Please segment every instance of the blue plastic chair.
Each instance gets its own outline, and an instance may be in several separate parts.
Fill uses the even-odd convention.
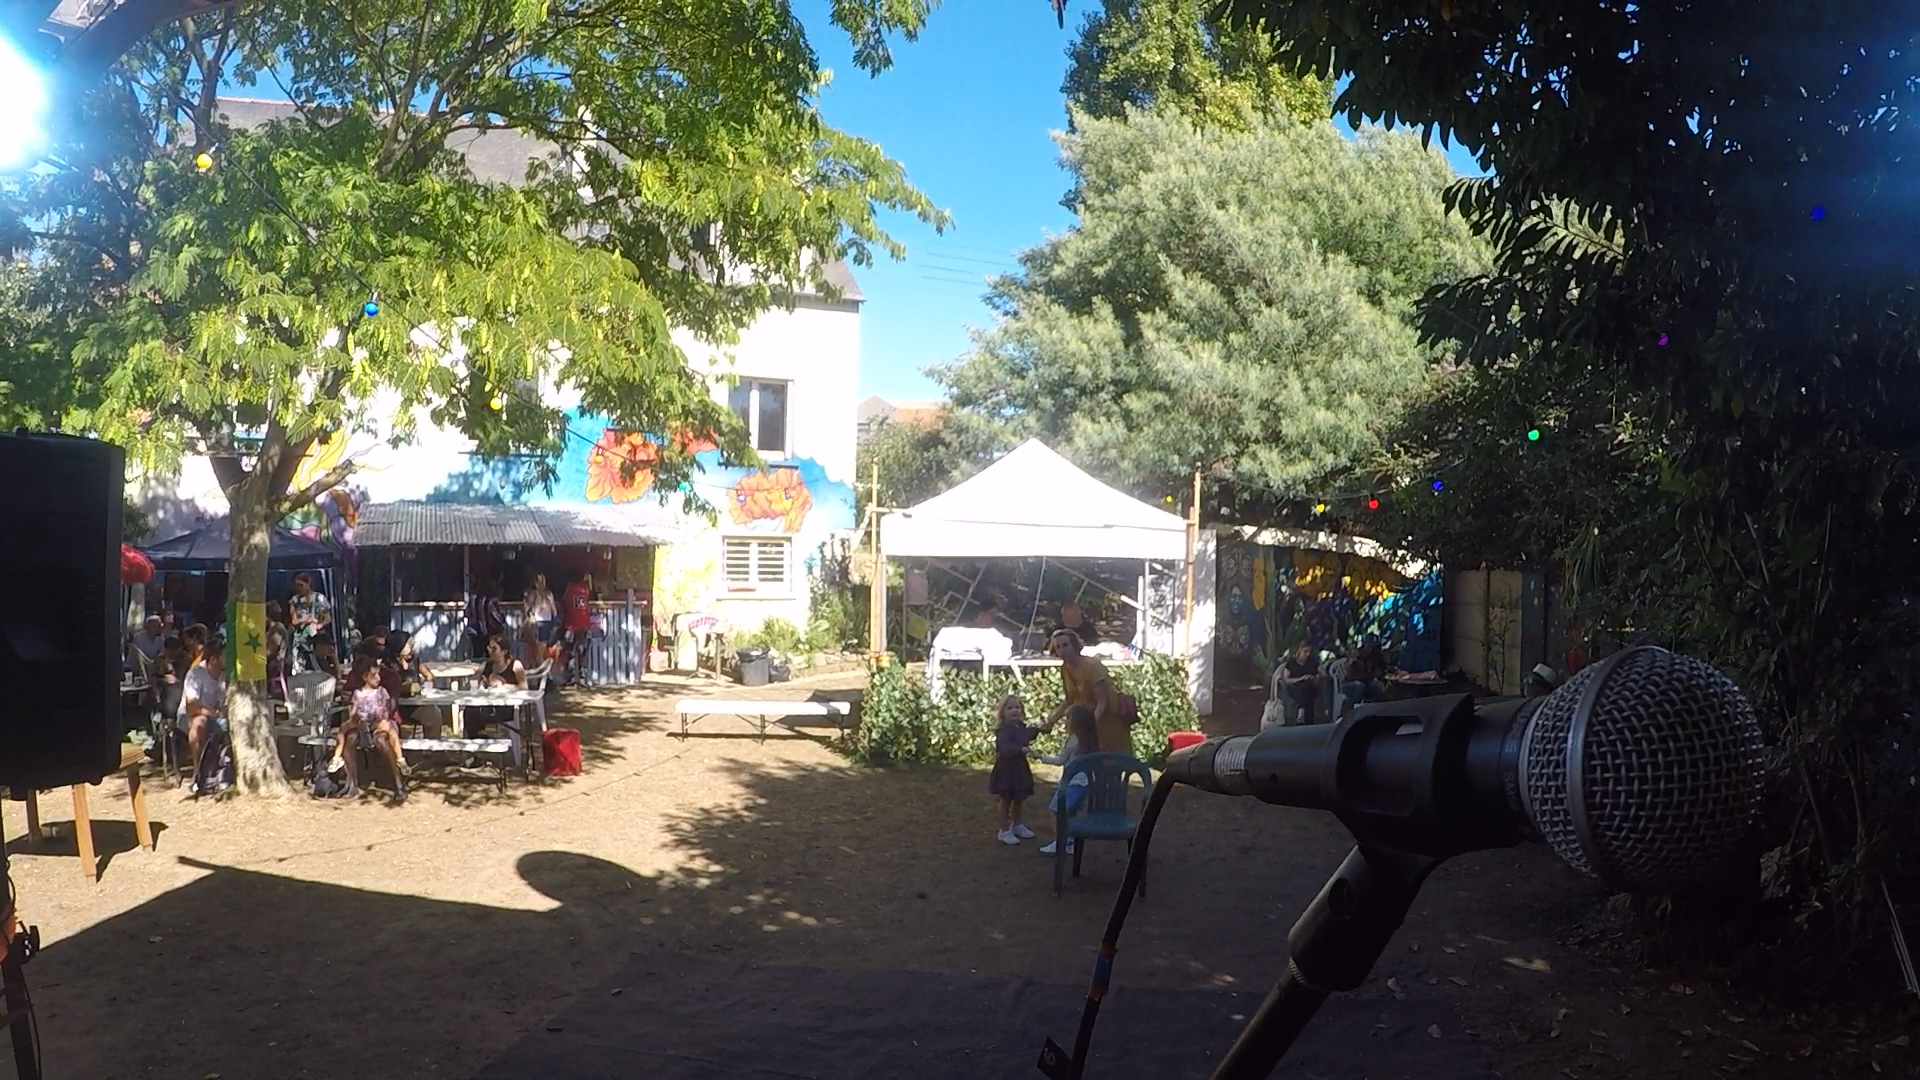
[[[1066,810],[1064,797],[1056,814],[1056,839],[1054,857],[1054,894],[1060,896],[1069,847],[1071,851],[1073,877],[1079,877],[1085,840],[1124,840],[1130,854],[1139,819],[1128,814],[1130,780],[1137,775],[1141,779],[1142,807],[1153,782],[1149,767],[1135,758],[1122,753],[1102,752],[1078,756],[1065,765],[1059,786],[1063,791],[1077,775],[1087,775],[1086,795],[1072,811]],[[1144,866],[1138,892],[1145,896]]]

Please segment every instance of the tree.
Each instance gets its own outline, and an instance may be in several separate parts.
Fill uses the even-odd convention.
[[[1285,44],[1278,59],[1347,83],[1337,109],[1452,135],[1497,177],[1460,185],[1451,196],[1498,251],[1494,272],[1438,289],[1422,307],[1429,333],[1461,340],[1465,360],[1489,370],[1518,359],[1534,385],[1593,385],[1639,405],[1660,475],[1635,546],[1610,549],[1617,589],[1638,594],[1653,639],[1704,653],[1735,672],[1760,708],[1780,753],[1770,798],[1764,881],[1782,938],[1799,949],[1798,962],[1776,966],[1801,988],[1825,982],[1877,950],[1881,881],[1912,891],[1920,882],[1910,838],[1920,832],[1920,797],[1910,785],[1918,710],[1902,642],[1911,640],[1920,538],[1920,404],[1907,389],[1920,374],[1920,310],[1912,245],[1887,241],[1920,227],[1920,203],[1898,179],[1917,146],[1910,114],[1920,87],[1920,49],[1908,14],[1876,3],[1627,5],[1581,0],[1425,4],[1235,1],[1239,15],[1265,21]],[[1620,540],[1613,520],[1591,519],[1568,531]]]
[[[1324,121],[1330,114],[1330,84],[1314,76],[1300,77],[1274,62],[1272,39],[1258,26],[1228,25],[1218,14],[1214,0],[1106,0],[1102,11],[1089,14],[1069,51],[1070,67],[1062,88],[1071,109],[1092,118],[1124,118],[1129,110],[1170,109],[1203,126],[1242,129],[1252,116],[1289,115],[1309,124]]]
[[[1079,222],[1064,235],[1021,256],[1022,272],[993,282],[990,301],[1002,318],[977,336],[970,356],[932,372],[952,396],[953,418],[979,444],[993,431],[1003,447],[1035,435],[1144,498],[1185,497],[1196,464],[1208,471],[1207,503],[1230,515],[1259,515],[1275,502],[1310,496],[1350,469],[1371,464],[1381,426],[1423,377],[1426,357],[1410,319],[1412,301],[1434,281],[1467,273],[1478,257],[1462,225],[1443,211],[1439,193],[1453,176],[1443,161],[1409,138],[1372,132],[1348,141],[1326,124],[1304,125],[1287,117],[1249,117],[1245,133],[1222,133],[1170,114],[1133,114],[1122,120],[1082,118],[1061,146],[1074,178]]]
[[[784,6],[745,1],[610,0],[588,3],[296,0],[185,20],[129,55],[57,155],[66,167],[26,184],[11,219],[34,225],[34,258],[60,348],[75,370],[103,372],[69,403],[67,425],[124,443],[149,467],[193,451],[207,453],[230,504],[236,669],[229,717],[243,789],[282,789],[258,660],[270,528],[287,513],[343,480],[350,464],[295,492],[294,471],[317,440],[388,420],[403,438],[420,416],[470,432],[482,454],[555,447],[565,419],[526,388],[557,384],[578,389],[584,407],[656,441],[661,491],[673,491],[692,466],[689,443],[709,439],[734,458],[754,460],[746,438],[669,336],[677,328],[722,345],[758,313],[822,282],[822,261],[899,251],[875,223],[877,206],[942,220],[877,148],[825,127],[813,106],[822,75],[797,21]],[[479,183],[453,148],[455,135],[506,127],[555,146],[578,167],[539,166],[521,187]],[[888,31],[914,33],[927,9],[923,0],[840,0],[834,11],[870,67],[884,66]],[[222,86],[285,77],[300,118],[240,131],[227,127],[217,103]]]
[[[873,500],[869,478],[877,474],[879,483],[879,505],[884,509],[908,508],[935,496],[973,475],[1007,448],[994,431],[954,424],[949,414],[944,412],[928,421],[884,421],[861,441],[857,455],[857,509],[862,515]]]

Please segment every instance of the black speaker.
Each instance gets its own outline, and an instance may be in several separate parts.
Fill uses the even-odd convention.
[[[58,435],[0,436],[0,548],[0,784],[15,792],[96,781],[118,770],[123,725],[120,692],[123,658],[119,569],[124,499],[124,451],[96,440]]]

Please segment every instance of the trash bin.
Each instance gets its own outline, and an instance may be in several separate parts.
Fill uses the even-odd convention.
[[[752,687],[768,685],[771,676],[770,650],[763,647],[750,647],[736,651],[737,679],[741,685]]]

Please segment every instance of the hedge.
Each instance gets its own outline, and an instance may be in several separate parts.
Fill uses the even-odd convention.
[[[871,667],[857,727],[840,744],[854,761],[875,765],[898,763],[991,766],[994,756],[993,712],[1001,697],[1012,692],[1023,699],[1031,723],[1041,723],[1061,703],[1063,691],[1060,677],[1046,670],[1019,680],[1009,674],[981,675],[960,670],[943,673],[941,700],[934,702],[920,674],[896,662]],[[1134,756],[1156,767],[1164,760],[1168,733],[1195,729],[1197,719],[1187,695],[1184,665],[1170,658],[1151,655],[1144,663],[1110,668],[1117,687],[1139,701],[1140,719],[1131,732]],[[1045,752],[1056,752],[1065,735],[1063,724],[1035,744]]]

